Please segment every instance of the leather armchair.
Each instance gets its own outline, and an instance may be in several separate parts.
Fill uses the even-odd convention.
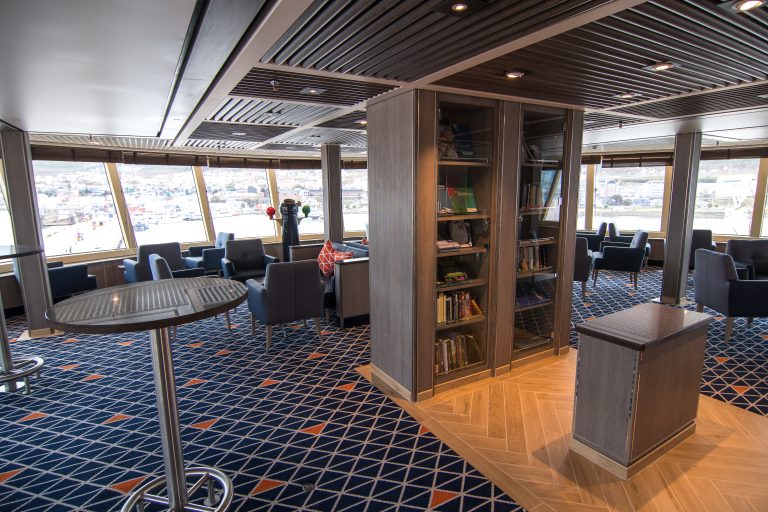
[[[739,280],[733,258],[728,254],[724,254],[704,249],[698,249],[695,254],[694,291],[694,297],[697,311],[701,312],[705,306],[714,310],[726,317],[726,325],[724,341],[728,342],[732,334],[734,317],[746,317],[749,324],[756,317],[768,316],[768,304],[764,299],[768,294],[768,281],[760,280]]]
[[[574,276],[572,281],[580,281],[582,285],[582,299],[586,298],[586,286],[592,271],[592,258],[589,253],[588,244],[588,239],[580,236],[576,238],[575,249]]]
[[[207,272],[218,272],[221,268],[221,260],[224,256],[226,242],[230,240],[234,240],[234,234],[225,232],[219,232],[213,246],[191,246],[188,251],[188,256],[184,258],[186,268],[203,268]]]
[[[221,265],[224,277],[242,282],[252,279],[265,276],[267,265],[279,262],[279,259],[265,254],[262,241],[259,239],[241,239],[239,240],[227,240],[225,247],[225,252],[224,256],[221,260]]]
[[[142,245],[138,247],[137,256],[136,260],[130,259],[124,259],[123,264],[125,267],[125,279],[126,283],[132,283],[152,280],[152,276],[148,258],[152,254],[156,254],[164,258],[167,262],[171,270],[174,277],[193,277],[200,274],[193,269],[186,269],[181,253],[181,248],[179,242],[171,242],[167,243]]]
[[[88,274],[87,264],[79,264],[64,266],[62,262],[50,262],[48,265],[48,272],[51,295],[52,299],[56,300],[80,293],[92,290],[97,289],[97,284],[96,277]]]
[[[748,279],[768,280],[768,240],[738,240],[732,239],[727,242],[725,253],[731,256],[735,263],[747,268]]]
[[[321,338],[320,318],[323,312],[323,296],[325,288],[317,261],[307,260],[272,264],[267,267],[264,285],[253,279],[245,281],[248,288],[248,306],[251,313],[252,334],[255,334],[255,320],[267,326],[266,350],[270,349],[273,325],[314,318],[317,335]]]
[[[716,249],[716,245],[712,240],[712,230],[707,230],[696,229],[692,230],[691,245],[689,263],[689,270],[695,269],[695,253],[697,249],[705,249],[715,251]]]
[[[623,235],[615,223],[608,223],[608,241],[618,243],[622,243],[628,246],[632,241],[635,235]],[[643,264],[647,264],[647,259],[650,255],[651,247],[649,243],[646,243],[645,250],[645,258]]]
[[[600,248],[600,243],[604,241],[606,236],[607,227],[607,223],[602,222],[599,227],[594,233],[583,231],[577,232],[577,237],[582,237],[586,239],[588,244],[588,250],[595,252],[599,252]]]
[[[632,239],[631,243],[627,245],[621,242],[603,242],[601,245],[601,252],[593,253],[593,286],[596,285],[597,278],[600,270],[623,271],[630,272],[630,279],[637,290],[638,275],[643,265],[647,243],[648,233],[644,231],[637,231]]]

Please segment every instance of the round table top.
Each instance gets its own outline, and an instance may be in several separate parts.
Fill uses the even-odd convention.
[[[22,257],[36,254],[42,252],[42,248],[36,246],[26,245],[0,245],[0,259]]]
[[[239,282],[213,277],[198,277],[149,281],[100,289],[70,298],[54,305],[46,311],[46,317],[51,327],[67,332],[104,334],[147,330],[172,326],[191,322],[225,312],[244,302],[247,296],[247,287]]]

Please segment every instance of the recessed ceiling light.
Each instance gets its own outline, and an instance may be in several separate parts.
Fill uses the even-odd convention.
[[[295,149],[295,147],[291,146],[286,146],[285,149]]]
[[[356,121],[357,124],[366,125],[367,125],[367,120],[363,119],[364,120],[360,120]]]
[[[232,132],[232,135],[235,136],[244,136],[248,134],[244,132],[243,132]]]
[[[638,93],[630,92],[626,92],[615,95],[616,98],[623,99],[630,99],[635,97],[638,96]]]
[[[315,87],[306,87],[299,91],[300,94],[315,95],[319,95],[325,92],[327,90]]]
[[[765,0],[741,0],[734,2],[731,6],[733,9],[739,12],[745,12],[764,5]]]
[[[663,62],[659,62],[643,68],[651,71],[658,72],[665,71],[676,67],[675,63],[667,61]]]
[[[458,2],[451,5],[451,10],[458,13],[466,11],[468,9],[468,5],[465,3]]]
[[[525,72],[517,70],[513,70],[505,72],[506,77],[511,79],[520,78],[524,76],[525,76]]]

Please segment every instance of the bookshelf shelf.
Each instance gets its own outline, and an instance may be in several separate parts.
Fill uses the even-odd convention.
[[[518,246],[521,247],[528,247],[548,245],[553,245],[557,243],[554,239],[539,239],[541,240],[533,239],[523,240],[519,241]]]
[[[450,167],[479,167],[486,168],[490,165],[488,161],[484,159],[482,160],[446,160],[442,159],[437,163],[441,166]]]
[[[436,331],[455,328],[468,325],[484,322],[486,318],[485,315],[476,315],[452,322],[438,323],[436,325]]]
[[[453,369],[446,372],[444,371],[440,372],[435,375],[435,384],[438,385],[449,381],[464,375],[471,373],[470,370],[482,369],[484,365],[484,361],[480,361]]]
[[[527,351],[535,348],[549,345],[552,341],[551,337],[532,334],[530,332],[520,329],[515,329],[513,334],[515,341],[513,349],[513,352],[518,352]]]
[[[521,163],[522,166],[530,167],[553,166],[562,166],[562,160],[526,160]]]
[[[447,257],[468,255],[477,254],[482,254],[487,252],[487,248],[483,247],[474,247],[470,248],[466,248],[452,251],[446,251],[437,253],[437,258],[442,258]]]
[[[547,212],[552,209],[559,208],[559,206],[549,206],[547,207],[539,207],[535,208],[521,209],[520,215],[536,215],[548,213]]]
[[[466,281],[458,283],[452,284],[437,284],[437,291],[440,292],[453,291],[472,288],[477,287],[485,286],[489,283],[487,279],[482,278],[480,279],[473,279]]]
[[[516,306],[515,311],[519,313],[544,307],[549,306],[553,304],[551,300],[547,300],[545,301],[533,304],[529,304],[524,306]]]
[[[479,220],[490,219],[490,215],[486,213],[467,213],[465,214],[438,215],[437,222],[459,221],[466,220]]]
[[[533,276],[545,274],[553,274],[553,267],[549,266],[550,267],[545,267],[533,270],[518,271],[517,276],[519,278],[521,278]]]

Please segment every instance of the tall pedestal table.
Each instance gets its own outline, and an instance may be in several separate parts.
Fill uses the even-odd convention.
[[[39,357],[35,357],[13,360],[10,349],[2,300],[0,295],[0,390],[12,392],[23,388],[28,395],[30,390],[29,377],[33,374],[39,375],[39,371],[45,362]],[[15,258],[33,255],[42,252],[40,248],[32,246],[10,245],[0,245],[0,259]]]
[[[122,511],[141,510],[147,502],[164,505],[171,511],[213,512],[227,510],[233,496],[232,485],[228,477],[214,468],[202,467],[185,468],[182,450],[169,328],[226,312],[245,301],[248,289],[242,283],[218,278],[198,277],[136,283],[97,290],[64,301],[53,306],[46,314],[51,326],[65,332],[107,334],[149,330],[151,335],[151,349],[165,471],[165,475],[144,484],[134,491],[123,506]],[[194,479],[190,486],[187,479]],[[165,488],[166,495],[159,494]]]

